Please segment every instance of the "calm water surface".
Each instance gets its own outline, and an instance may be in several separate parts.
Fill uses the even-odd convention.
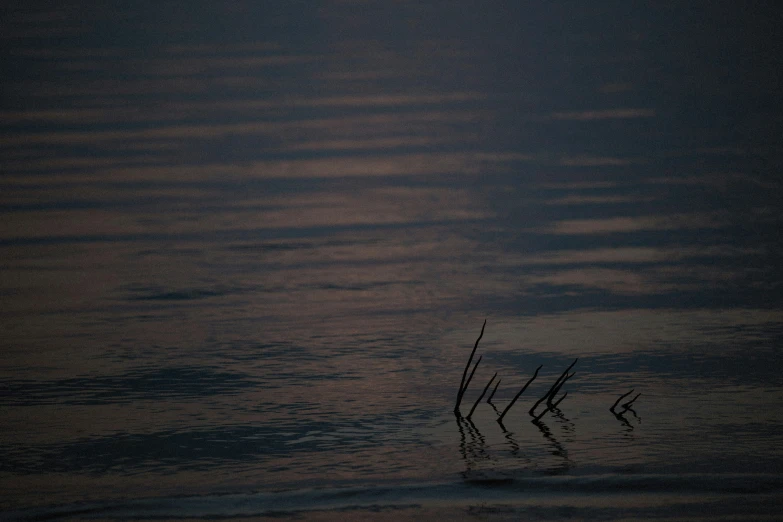
[[[783,503],[783,363],[781,122],[778,11],[729,3],[544,5],[509,2],[235,2],[222,3],[12,2],[0,20],[2,91],[0,110],[0,507],[4,518],[187,518],[294,516],[313,518],[575,518],[776,517]],[[488,324],[476,354],[483,357],[462,404],[465,415],[495,371],[502,380],[491,405],[482,401],[469,423],[452,413],[463,370],[485,318]],[[527,411],[576,357],[565,401],[534,425]],[[641,393],[632,410],[615,417],[608,408],[631,388]],[[541,364],[540,373],[499,426],[495,419]]]

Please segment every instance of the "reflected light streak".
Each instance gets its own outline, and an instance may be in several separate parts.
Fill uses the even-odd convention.
[[[463,93],[458,92],[435,95],[385,95],[306,97],[289,97],[274,100],[256,99],[234,100],[210,100],[206,102],[185,102],[173,101],[162,106],[129,108],[115,107],[109,111],[101,107],[84,107],[76,109],[9,111],[0,112],[0,118],[4,123],[45,122],[82,123],[109,122],[134,122],[185,119],[197,114],[202,117],[206,114],[215,114],[223,117],[233,112],[248,116],[248,111],[273,111],[277,113],[284,108],[315,107],[337,108],[342,107],[405,107],[413,105],[434,105],[483,100],[482,96],[476,93]]]
[[[301,151],[337,151],[382,149],[387,150],[412,147],[425,147],[471,141],[467,136],[461,139],[457,135],[445,137],[413,136],[341,140],[307,141],[303,143],[287,146],[283,148],[289,152]]]
[[[472,155],[463,153],[447,154],[412,153],[408,154],[384,154],[361,156],[284,160],[255,161],[244,164],[209,164],[165,166],[150,166],[142,165],[102,169],[93,172],[81,171],[35,175],[36,186],[47,183],[65,184],[76,183],[102,183],[112,179],[120,179],[125,183],[144,181],[154,183],[213,181],[229,182],[256,179],[293,179],[326,178],[373,177],[446,174],[459,175],[480,173],[484,165]],[[29,175],[9,175],[1,180],[3,185],[25,185],[31,182]]]
[[[560,250],[538,253],[534,256],[527,256],[516,259],[512,257],[508,258],[509,264],[534,265],[556,265],[622,263],[646,264],[675,262],[694,258],[739,257],[763,253],[760,249],[749,249],[739,248],[729,245],[714,245],[703,247],[697,247],[680,246],[668,248],[662,248],[640,247],[587,249]]]
[[[378,69],[374,70],[348,71],[321,71],[314,73],[314,77],[328,82],[339,81],[344,81],[361,82],[392,79],[406,77],[407,75],[404,71],[392,69]]]
[[[128,67],[143,68],[145,74],[161,77],[182,76],[186,77],[222,73],[224,69],[238,69],[251,70],[256,73],[260,72],[258,68],[309,63],[315,62],[323,58],[316,55],[271,55],[265,56],[223,57],[204,56],[188,59],[181,58],[145,60],[137,63],[132,59],[124,62]]]
[[[667,230],[713,228],[720,228],[725,225],[725,221],[718,212],[712,213],[675,214],[656,216],[621,217],[602,219],[583,219],[558,221],[550,225],[533,230],[542,233],[547,233],[567,235],[584,235],[633,232],[647,230]]]
[[[597,180],[595,181],[576,181],[554,182],[549,182],[539,183],[535,186],[546,189],[584,190],[599,189],[609,189],[618,187],[618,182]]]
[[[165,216],[161,215],[159,205],[154,204],[131,212],[123,213],[113,210],[95,209],[41,210],[15,211],[0,221],[0,238],[28,238],[114,235],[119,237],[136,234],[200,234],[219,231],[260,230],[317,227],[332,227],[403,224],[487,219],[490,215],[487,210],[481,208],[468,191],[453,189],[421,189],[398,187],[397,188],[356,190],[349,192],[301,194],[295,193],[278,197],[250,198],[221,205],[219,212],[204,212],[202,205],[191,203],[180,205],[169,204]],[[158,195],[166,193],[151,192]]]
[[[625,269],[589,268],[570,270],[563,270],[542,276],[525,276],[524,279],[527,285],[539,285],[543,284],[558,287],[572,288],[572,290],[556,290],[560,293],[579,295],[587,288],[604,290],[616,295],[653,295],[668,292],[678,287],[674,285],[665,284],[652,278],[648,274],[637,271],[629,271]]]
[[[304,98],[284,99],[282,103],[297,106],[330,107],[345,107],[404,106],[412,105],[439,104],[456,102],[477,101],[484,100],[486,95],[474,92],[454,92],[430,95],[425,94],[413,95],[389,95],[336,96],[313,98]]]
[[[521,277],[527,285],[551,287],[550,294],[555,295],[581,295],[585,289],[597,289],[614,295],[631,296],[650,296],[692,291],[697,292],[706,285],[723,286],[739,279],[744,279],[743,270],[717,267],[709,262],[682,266],[671,265],[653,266],[645,269],[605,268],[585,266],[577,269],[564,269],[543,274]],[[536,289],[536,295],[541,289]]]
[[[562,158],[556,163],[562,166],[573,167],[613,166],[626,166],[636,162],[627,159],[608,157],[586,156],[577,156],[571,157]]]
[[[731,185],[748,185],[773,190],[780,190],[783,186],[783,181],[772,178],[764,178],[755,175],[743,173],[711,173],[707,175],[674,177],[660,177],[652,178],[646,182],[656,185],[668,185],[703,186],[714,187],[721,190],[728,190]]]
[[[626,203],[633,203],[650,202],[655,200],[655,198],[649,197],[625,196],[618,195],[614,196],[583,196],[572,195],[563,197],[544,200],[542,204],[555,206],[564,205],[611,204]]]
[[[444,220],[471,220],[488,218],[487,211],[478,208],[466,191],[448,191],[408,189],[400,187],[396,189],[378,190],[362,190],[349,193],[290,196],[279,199],[265,199],[263,204],[275,206],[279,209],[258,214],[254,209],[243,216],[223,216],[227,223],[237,224],[242,223],[241,227],[261,228],[363,225],[378,225],[412,223],[425,223]]]
[[[361,135],[374,126],[379,126],[383,132],[387,133],[395,129],[402,131],[409,130],[412,124],[426,124],[441,123],[446,124],[472,122],[481,117],[483,113],[477,111],[469,112],[439,112],[433,111],[402,114],[379,114],[373,115],[315,119],[274,122],[268,121],[253,121],[238,123],[175,125],[137,130],[85,131],[70,131],[31,133],[7,133],[0,136],[0,146],[9,147],[46,144],[51,145],[92,145],[96,143],[117,141],[208,138],[214,139],[245,135],[267,134],[277,136],[286,131],[294,135],[305,130],[319,130],[330,133],[343,132]]]
[[[45,170],[68,169],[90,169],[107,168],[125,164],[154,164],[160,162],[161,157],[135,156],[113,156],[108,158],[85,157],[40,158],[40,159],[27,158],[23,160],[0,162],[3,168],[8,172],[35,172]],[[36,180],[28,177],[27,182],[35,182]],[[157,150],[165,150],[165,147],[161,147]]]
[[[596,110],[565,112],[558,112],[552,113],[551,118],[555,120],[578,121],[589,121],[596,120],[619,119],[648,118],[655,116],[655,111],[651,109],[610,109],[608,110]]]

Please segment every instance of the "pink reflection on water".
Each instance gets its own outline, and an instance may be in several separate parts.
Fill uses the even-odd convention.
[[[609,166],[625,166],[634,163],[634,161],[628,159],[612,157],[592,156],[575,156],[573,157],[566,157],[559,160],[558,164],[563,166],[572,167]]]
[[[615,119],[650,118],[655,116],[655,110],[651,109],[646,109],[630,108],[628,109],[587,110],[585,111],[561,112],[556,112],[551,115],[552,119],[560,120],[585,121]]]
[[[580,264],[633,263],[676,263],[683,260],[702,257],[739,257],[761,252],[756,249],[743,249],[730,245],[716,245],[708,247],[699,248],[693,247],[661,247],[657,248],[649,247],[631,247],[561,250],[541,252],[533,256],[514,257],[510,258],[510,262],[526,265],[546,265],[551,266]]]
[[[685,229],[718,228],[725,226],[725,217],[719,212],[711,212],[707,213],[689,213],[671,214],[656,216],[626,216],[602,219],[582,219],[564,220],[542,227],[541,231],[554,234],[572,234],[583,235],[652,230],[670,230]]]

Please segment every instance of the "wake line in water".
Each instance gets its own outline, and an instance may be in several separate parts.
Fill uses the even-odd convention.
[[[310,511],[336,511],[354,509],[393,509],[427,507],[507,506],[524,509],[569,505],[591,505],[592,509],[614,510],[620,502],[625,508],[636,506],[640,508],[658,504],[656,498],[674,499],[689,505],[708,504],[714,507],[716,502],[736,502],[739,497],[747,500],[749,495],[780,498],[783,488],[783,476],[770,474],[739,474],[717,475],[694,474],[672,475],[619,475],[613,474],[563,477],[485,478],[478,477],[458,482],[292,490],[287,491],[181,497],[146,498],[117,502],[94,502],[8,512],[0,516],[0,520],[65,520],[73,518],[130,519],[242,517],[249,516],[281,516]]]

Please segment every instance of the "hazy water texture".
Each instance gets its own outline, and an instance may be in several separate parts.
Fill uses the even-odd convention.
[[[9,517],[177,518],[289,516],[418,519],[442,517],[622,519],[778,516],[783,492],[783,316],[781,312],[781,41],[779,8],[724,2],[341,2],[26,2],[7,2],[0,19],[2,102],[0,109],[0,506]],[[495,370],[503,380],[494,401],[501,409],[542,363],[538,378],[499,427],[492,407],[481,404],[469,425],[451,413],[462,370],[485,317],[489,322],[478,352],[484,357],[465,399],[466,411]],[[560,411],[533,425],[526,411],[576,356],[579,360]],[[607,411],[616,398],[632,388],[643,394],[623,421]]]

